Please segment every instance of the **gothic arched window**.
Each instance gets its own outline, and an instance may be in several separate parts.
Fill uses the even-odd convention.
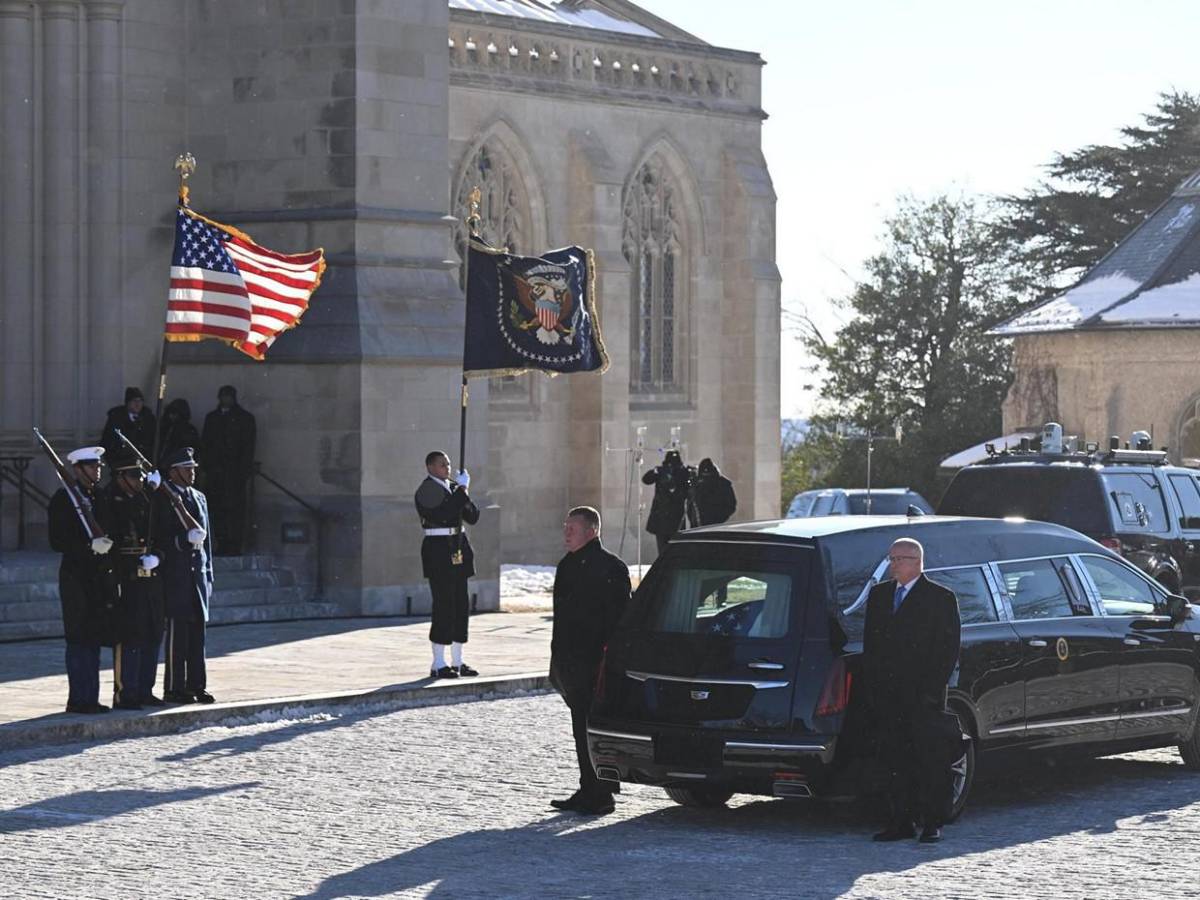
[[[632,299],[631,320],[631,391],[638,393],[678,393],[685,388],[687,357],[683,317],[687,310],[686,295],[688,281],[683,229],[679,219],[677,186],[660,155],[654,155],[640,167],[628,187],[624,201],[623,253],[631,268]]]
[[[459,283],[465,289],[466,244],[468,231],[465,222],[469,212],[469,196],[474,187],[479,187],[481,192],[479,231],[484,242],[493,247],[504,248],[514,253],[529,253],[531,212],[528,191],[514,158],[499,139],[493,137],[483,141],[461,167],[455,184],[452,209],[457,221],[455,228],[455,247],[460,259]],[[531,381],[528,376],[504,376],[491,379],[490,395],[498,399],[530,399]]]

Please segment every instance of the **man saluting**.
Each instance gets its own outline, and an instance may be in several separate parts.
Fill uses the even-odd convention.
[[[451,465],[448,455],[441,451],[432,451],[426,457],[427,477],[415,492],[415,503],[424,533],[421,551],[423,574],[429,580],[432,597],[432,610],[430,636],[433,658],[430,675],[434,678],[453,678],[479,675],[462,661],[462,649],[468,638],[469,605],[466,579],[474,575],[473,554],[463,523],[474,525],[479,519],[480,512],[468,495],[470,476],[463,468],[450,480]],[[451,650],[451,664],[447,665],[445,659],[447,644]]]
[[[892,578],[873,587],[868,597],[863,646],[863,668],[882,760],[889,771],[890,822],[887,828],[874,836],[876,841],[891,841],[914,837],[914,819],[922,820],[921,842],[932,843],[941,839],[941,826],[951,811],[952,776],[948,761],[958,739],[945,735],[946,685],[959,659],[960,619],[955,594],[923,576],[923,546],[914,539],[902,538],[892,543],[888,558]]]

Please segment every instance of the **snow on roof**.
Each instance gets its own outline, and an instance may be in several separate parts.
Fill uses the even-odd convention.
[[[1183,182],[1174,194],[1105,256],[1075,286],[990,331],[1001,336],[1111,327],[1120,328],[1200,327],[1200,198],[1197,190],[1200,180],[1200,171]]]
[[[662,35],[638,23],[617,17],[601,9],[576,8],[560,0],[449,0],[449,8],[529,19],[545,23],[574,26],[647,37],[661,37]]]

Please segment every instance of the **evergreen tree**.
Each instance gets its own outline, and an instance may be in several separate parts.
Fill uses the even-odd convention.
[[[1160,205],[1186,177],[1200,169],[1200,96],[1178,92],[1161,93],[1155,111],[1144,116],[1144,125],[1121,128],[1122,143],[1115,145],[1093,145],[1068,153],[1057,154],[1048,168],[1048,178],[1021,196],[1003,198],[1004,212],[998,224],[997,238],[1014,246],[1012,284],[1029,300],[1038,300],[1073,283]]]
[[[1010,347],[984,332],[1014,311],[1014,303],[1006,289],[1006,263],[989,220],[971,199],[941,196],[926,203],[902,197],[896,214],[887,221],[883,251],[866,262],[867,279],[842,303],[853,315],[830,344],[813,335],[806,342],[827,372],[821,393],[821,415],[814,417],[808,452],[817,457],[835,459],[821,481],[829,486],[864,486],[866,475],[866,442],[839,432],[838,423],[872,431],[886,438],[875,445],[872,480],[874,486],[911,486],[935,501],[940,493],[936,468],[943,457],[996,435],[1001,424],[1000,404],[1010,381]],[[897,425],[903,430],[903,442],[891,440]]]

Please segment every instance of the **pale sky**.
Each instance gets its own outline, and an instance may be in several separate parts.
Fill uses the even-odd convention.
[[[1198,0],[1143,0],[1139,3],[1098,0],[1015,0],[988,4],[948,0],[845,0],[841,3],[770,0],[634,0],[643,7],[716,45],[760,52],[764,60],[764,149],[777,193],[777,252],[785,308],[806,309],[828,330],[837,326],[829,301],[849,293],[863,260],[877,251],[882,222],[901,192],[927,197],[940,192],[1015,193],[1034,184],[1054,153],[1117,140],[1120,126],[1138,124],[1163,90],[1200,91],[1200,72],[1195,63],[1200,11]],[[783,334],[782,415],[804,415],[812,408],[815,377],[786,362],[796,358],[792,335]]]

